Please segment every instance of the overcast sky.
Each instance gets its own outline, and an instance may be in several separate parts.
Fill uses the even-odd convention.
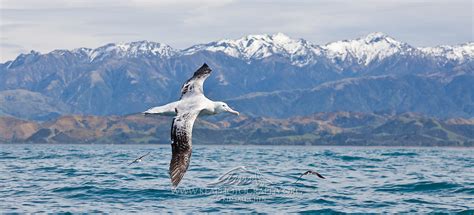
[[[0,63],[13,59],[19,54],[35,50],[45,53],[57,49],[70,49],[80,47],[94,48],[112,42],[146,40],[165,43],[175,48],[185,48],[194,44],[208,42],[226,38],[233,39],[249,34],[272,34],[280,31],[294,38],[303,38],[317,44],[325,44],[332,41],[359,37],[375,31],[384,32],[399,40],[407,42],[415,46],[433,46],[443,44],[452,45],[472,41],[474,33],[473,0],[448,0],[444,1],[428,0],[353,0],[342,1],[334,0],[294,1],[208,0],[193,1],[153,0],[0,0]]]

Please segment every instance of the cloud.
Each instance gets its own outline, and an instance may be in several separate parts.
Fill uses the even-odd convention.
[[[0,47],[5,48],[23,48],[22,46],[15,44],[6,43],[0,42]]]
[[[152,0],[1,0],[0,9],[30,9],[34,10],[51,9],[81,8],[87,7],[92,8],[124,7],[140,7],[144,8],[155,7],[164,7],[173,6],[176,8],[191,7],[196,8],[220,6],[233,1],[231,0],[203,0],[199,1],[191,0]]]
[[[2,58],[5,56],[11,56],[9,55],[15,56],[19,54],[20,53],[26,53],[27,51],[23,46],[16,44],[1,42],[0,43],[0,57]],[[2,39],[3,41],[3,38]]]
[[[100,33],[94,34],[94,36],[101,37],[121,37],[136,36],[141,34],[135,33],[128,33],[118,32],[114,33],[110,32],[112,33]]]
[[[80,47],[97,47],[110,42],[142,40],[147,40],[165,43],[177,48],[184,48],[197,43],[203,43],[225,38],[236,38],[249,34],[254,34],[283,32],[293,37],[306,39],[318,44],[323,44],[336,40],[354,38],[376,31],[384,32],[398,39],[417,46],[430,46],[442,44],[456,44],[473,40],[473,28],[472,1],[468,0],[441,1],[409,0],[394,1],[362,0],[357,1],[325,0],[313,1],[305,0],[289,1],[211,0],[197,1],[187,0],[183,1],[163,0],[68,0],[3,0],[0,4],[0,25],[2,42],[21,45],[30,49],[46,52],[56,49],[70,49]],[[12,51],[2,55],[0,61],[12,59],[18,54]]]

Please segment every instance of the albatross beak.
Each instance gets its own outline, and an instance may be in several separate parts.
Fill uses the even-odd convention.
[[[227,112],[237,115],[239,115],[239,112],[236,111],[230,108],[229,109],[228,107]]]

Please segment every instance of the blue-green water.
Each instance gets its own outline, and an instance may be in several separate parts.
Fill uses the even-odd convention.
[[[0,145],[0,212],[97,212],[120,213],[138,212],[143,213],[176,212],[265,212],[269,213],[304,212],[462,212],[473,213],[474,205],[474,149],[420,148],[372,148],[260,146],[195,146],[189,170],[178,189],[172,191],[167,173],[171,150],[167,145]],[[226,182],[210,184],[227,171],[237,166],[245,166],[259,176],[253,177],[247,172],[231,172],[239,178],[254,178],[250,183],[235,184]],[[313,176],[306,176],[294,184],[300,173],[309,169],[319,171],[327,179],[319,179]],[[150,151],[152,153],[140,163],[128,166],[129,161]]]

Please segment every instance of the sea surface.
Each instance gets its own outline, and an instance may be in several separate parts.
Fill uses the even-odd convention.
[[[455,212],[474,213],[474,149],[466,148],[388,148],[291,146],[194,146],[190,167],[181,184],[175,189],[171,187],[168,172],[171,150],[169,145],[44,145],[6,144],[0,146],[0,213],[14,212],[41,213],[47,212],[110,213],[211,212],[260,212],[264,213],[359,212],[389,213],[406,212]],[[298,176],[307,170],[315,170],[326,178],[321,179],[314,175],[305,175],[297,182]],[[132,160],[149,152],[142,162],[129,165]]]

